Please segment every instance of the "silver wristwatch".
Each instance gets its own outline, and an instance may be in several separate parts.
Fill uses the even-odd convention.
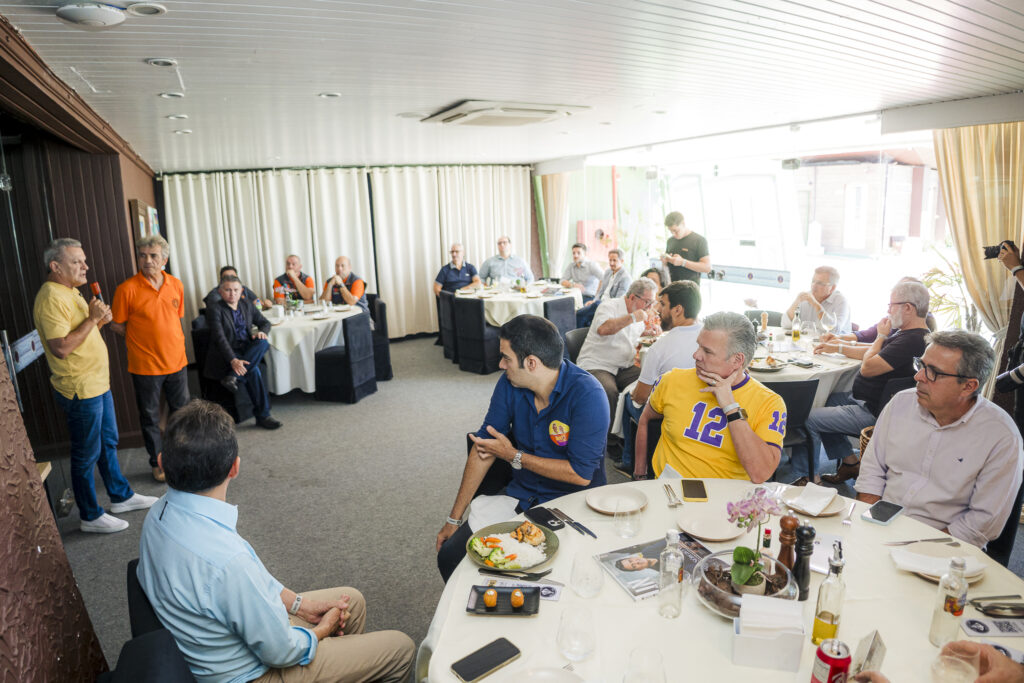
[[[516,470],[522,469],[522,461],[523,451],[519,450],[510,462],[511,467]]]

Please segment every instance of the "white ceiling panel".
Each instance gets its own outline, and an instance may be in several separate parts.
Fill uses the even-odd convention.
[[[334,0],[167,1],[163,17],[129,18],[121,25],[103,32],[82,32],[55,19],[56,3],[8,0],[0,8],[57,74],[84,97],[158,172],[298,166],[533,162],[715,133],[1024,90],[1024,0],[721,0],[658,2],[595,0],[383,0],[377,3]],[[396,117],[403,112],[430,114],[465,99],[589,106],[589,110],[559,121],[512,128],[457,127]],[[182,90],[177,72],[144,64],[146,57],[176,58],[186,97],[178,101],[158,98],[160,92]],[[319,92],[340,92],[332,101],[316,97]],[[184,122],[165,118],[176,113],[189,114]]]

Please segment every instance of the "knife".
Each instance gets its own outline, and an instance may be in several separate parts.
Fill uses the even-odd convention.
[[[900,546],[909,545],[915,543],[935,543],[940,542],[947,543],[954,540],[951,536],[944,537],[923,539],[917,539],[905,541],[893,541],[882,543],[886,546]]]
[[[500,571],[484,568],[478,568],[479,573],[484,575],[529,582],[550,584],[551,585],[564,586],[564,584],[552,579],[545,578],[551,569],[538,573],[522,572],[518,573],[505,571]]]
[[[567,514],[556,508],[550,508],[554,514],[582,534],[585,533],[596,539],[597,535],[587,527],[581,523],[570,518]]]

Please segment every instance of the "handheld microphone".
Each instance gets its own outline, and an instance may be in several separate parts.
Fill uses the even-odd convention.
[[[101,288],[98,282],[92,282],[90,286],[92,292],[94,296],[102,302],[105,303],[102,295]]]

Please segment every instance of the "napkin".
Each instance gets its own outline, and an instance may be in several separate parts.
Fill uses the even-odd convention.
[[[493,524],[512,520],[516,515],[515,509],[519,501],[515,498],[503,495],[479,496],[471,502],[467,519],[470,529],[476,531]]]
[[[797,508],[807,514],[817,516],[831,504],[837,494],[834,489],[817,485],[810,481],[805,487],[801,495],[789,503],[791,507]]]
[[[803,604],[795,600],[787,600],[751,594],[745,594],[741,596],[740,618],[740,633],[749,635],[758,632],[775,632],[786,631],[803,632]]]
[[[891,548],[890,553],[891,557],[898,568],[905,571],[919,573],[935,577],[940,577],[948,571],[950,563],[950,557],[937,557],[919,554],[903,548]],[[966,565],[965,576],[974,576],[983,572],[987,565],[981,560],[972,556],[964,555]]]
[[[662,472],[657,479],[682,479],[682,475],[669,464],[666,464]]]

